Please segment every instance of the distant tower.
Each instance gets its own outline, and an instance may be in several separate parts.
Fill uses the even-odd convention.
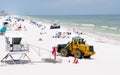
[[[6,11],[2,10],[0,12],[0,16],[4,16],[8,14],[4,12]]]
[[[3,10],[1,10],[0,13],[3,14],[6,12]]]

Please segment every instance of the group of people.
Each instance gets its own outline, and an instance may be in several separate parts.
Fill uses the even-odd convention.
[[[54,38],[69,38],[69,35],[71,35],[71,32],[56,32],[55,36],[51,36]]]
[[[1,21],[0,28],[0,35],[4,35],[7,29],[8,30],[14,29],[17,30],[22,30],[22,29],[26,31],[27,30],[26,27],[21,24],[20,21],[23,22],[24,22],[24,19],[18,17],[14,17],[6,16],[2,18],[0,18],[0,19],[4,21]],[[2,24],[2,22],[3,22],[3,23]],[[11,29],[11,27],[12,27],[12,28]]]

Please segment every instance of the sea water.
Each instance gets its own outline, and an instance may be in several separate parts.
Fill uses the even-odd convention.
[[[35,16],[31,15],[33,16],[29,16],[33,18],[31,19],[34,19],[45,22],[53,24],[51,23],[57,23],[61,25],[68,26],[70,26],[78,28],[80,30],[85,30],[89,32],[97,33],[107,36],[111,37],[117,40],[119,40],[120,36],[120,15],[33,15]]]

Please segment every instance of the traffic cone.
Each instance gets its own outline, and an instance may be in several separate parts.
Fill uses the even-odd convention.
[[[74,61],[73,63],[78,64],[78,60],[75,56]]]

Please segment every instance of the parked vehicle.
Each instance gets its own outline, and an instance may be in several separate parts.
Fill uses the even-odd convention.
[[[55,23],[51,25],[50,28],[51,29],[56,29],[61,28],[59,27],[61,26],[56,23]]]
[[[57,52],[60,53],[61,53],[61,55],[66,57],[72,55],[74,55],[74,57],[81,59],[84,57],[85,58],[90,58],[91,56],[91,55],[95,54],[94,49],[95,48],[91,45],[86,44],[83,38],[73,38],[71,42],[69,42],[66,44],[58,44],[57,48]]]

